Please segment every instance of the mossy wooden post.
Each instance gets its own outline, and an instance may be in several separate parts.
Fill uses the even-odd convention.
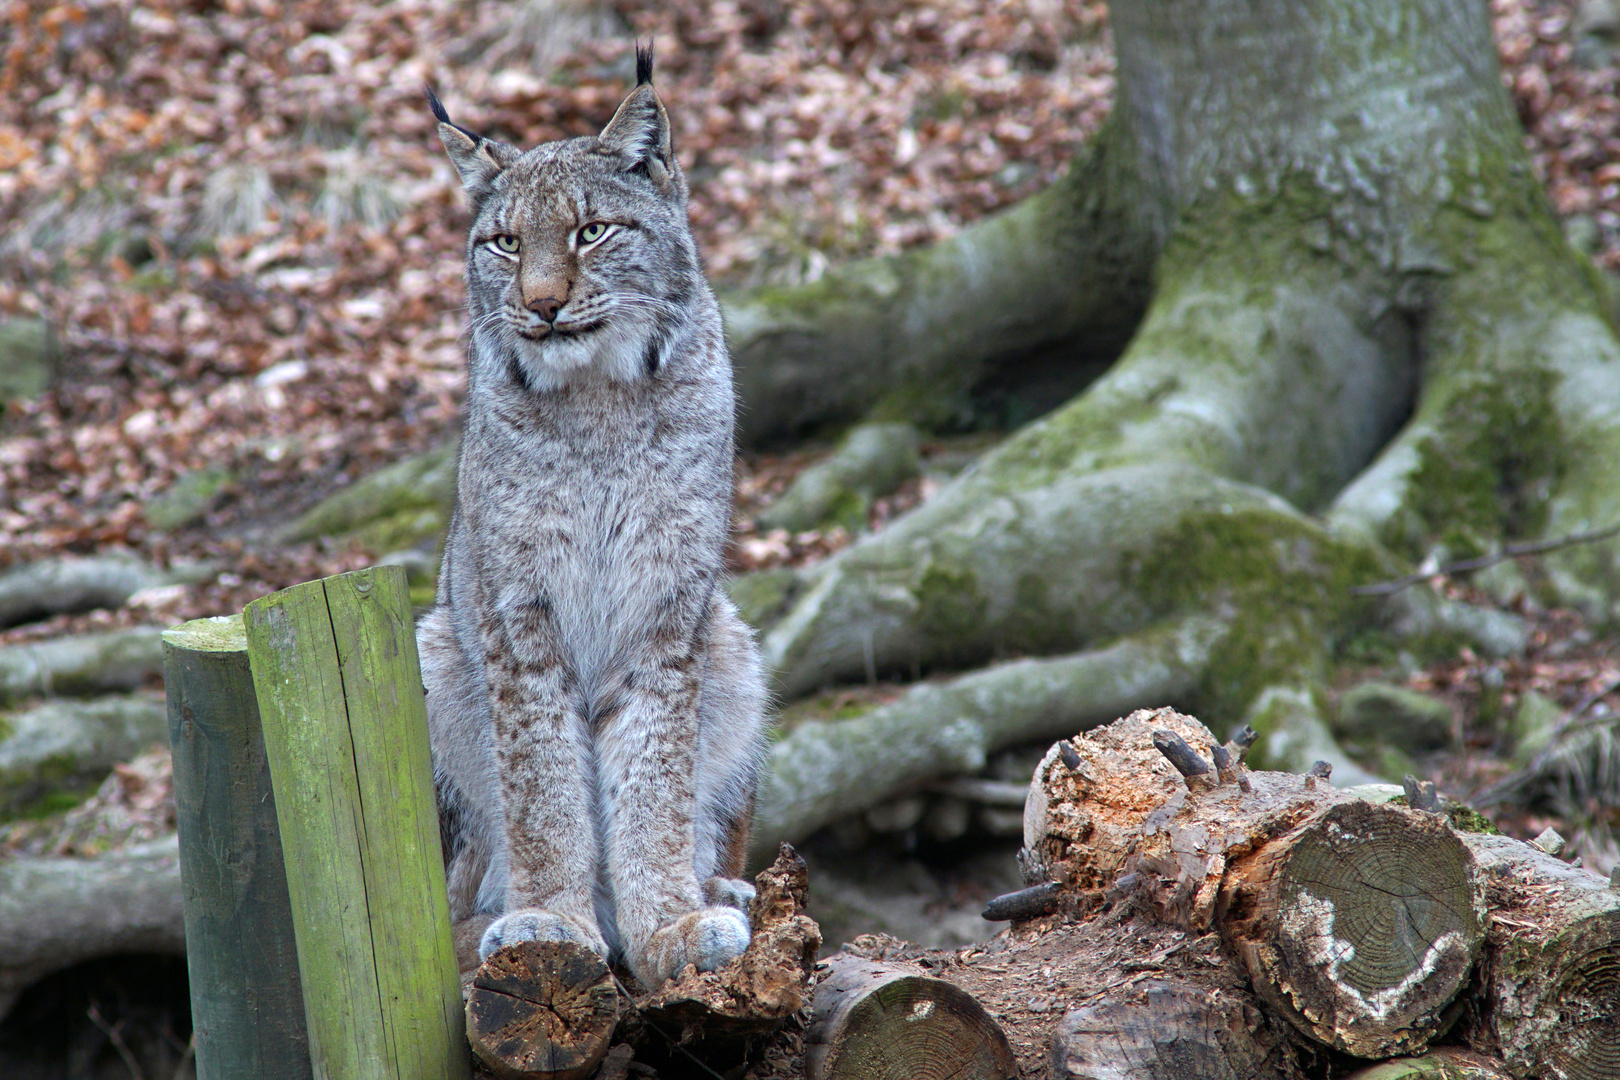
[[[290,906],[270,777],[249,664],[243,618],[238,615],[188,622],[163,633],[164,669],[179,837],[187,955],[198,1080],[253,1076],[304,1080],[312,1075]]]
[[[275,789],[315,1073],[331,1080],[413,1080],[468,1077],[470,1069],[457,967],[453,952],[428,746],[425,707],[404,571],[397,567],[379,567],[304,584],[254,601],[245,611],[249,650]]]

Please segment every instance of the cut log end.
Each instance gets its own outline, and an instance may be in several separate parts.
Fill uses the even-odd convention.
[[[874,1080],[896,1076],[920,1080],[949,1077],[953,1080],[1007,1080],[1018,1075],[1018,1066],[1002,1029],[970,994],[942,980],[921,975],[906,968],[842,954],[831,958],[815,992],[812,1021],[806,1037],[806,1064],[809,1080]]]
[[[1540,1057],[1550,1066],[1549,1075],[1565,1080],[1598,1080],[1620,1076],[1620,913],[1611,912],[1607,918],[1591,920],[1572,936],[1562,979],[1551,991],[1552,999],[1563,1003],[1561,1022],[1548,1032]]]
[[[620,999],[616,983],[603,959],[578,944],[555,942],[523,942],[506,947],[488,958],[473,977],[466,1008],[468,1037],[475,1055],[497,1076],[507,1080],[577,1080],[590,1074],[606,1054],[619,1019]]]
[[[1226,925],[1235,947],[1245,960],[1258,993],[1304,1031],[1339,1050],[1368,1057],[1417,1052],[1452,1019],[1448,1006],[1463,986],[1483,940],[1482,898],[1466,848],[1440,819],[1392,807],[1350,802],[1334,806],[1263,856],[1234,866],[1228,903],[1247,892],[1254,908]],[[1270,883],[1248,890],[1248,876],[1270,874]]]

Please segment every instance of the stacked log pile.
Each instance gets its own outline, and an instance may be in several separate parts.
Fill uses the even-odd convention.
[[[1246,771],[1243,739],[1222,745],[1198,722],[1169,710],[1143,711],[1053,747],[1037,768],[1026,805],[1023,865],[1029,888],[993,903],[991,914],[1014,924],[983,946],[950,951],[919,949],[888,938],[864,938],[818,965],[813,993],[807,980],[812,934],[769,931],[802,916],[802,882],[787,859],[772,869],[791,887],[761,877],[760,954],[705,976],[690,973],[657,996],[632,1002],[617,1039],[629,1048],[603,1062],[599,1075],[709,1075],[708,1068],[759,1078],[1022,1077],[1159,1080],[1323,1077],[1588,1080],[1620,1076],[1620,893],[1610,882],[1518,840],[1458,830],[1431,796],[1411,786],[1406,806],[1388,792],[1333,788],[1324,768],[1304,775]]]

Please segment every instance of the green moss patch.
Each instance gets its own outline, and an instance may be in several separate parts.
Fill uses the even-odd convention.
[[[1568,466],[1569,452],[1553,403],[1560,376],[1553,372],[1532,369],[1506,372],[1468,383],[1448,402],[1441,428],[1418,444],[1419,463],[1411,477],[1406,513],[1398,516],[1388,543],[1417,560],[1434,544],[1443,545],[1449,558],[1483,555],[1501,542],[1539,535],[1546,524],[1548,501]]]
[[[1371,605],[1351,594],[1351,586],[1378,579],[1382,563],[1372,550],[1341,541],[1306,520],[1260,509],[1188,513],[1141,555],[1127,556],[1122,567],[1127,586],[1162,617],[1214,611],[1229,618],[1229,629],[1212,651],[1198,705],[1202,715],[1239,718],[1258,693],[1270,686],[1299,684],[1305,675],[1320,672],[1339,637],[1369,620]]]

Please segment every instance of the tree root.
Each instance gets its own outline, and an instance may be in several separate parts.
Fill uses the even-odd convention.
[[[216,568],[201,563],[164,570],[145,562],[131,554],[109,553],[93,557],[49,559],[19,566],[0,575],[0,628],[55,614],[122,607],[130,597],[141,590],[208,579]]]
[[[156,953],[184,956],[185,945],[177,838],[169,837],[90,859],[15,857],[0,862],[0,1017],[6,1013],[24,988],[50,973],[89,959],[121,953]]]
[[[1153,631],[1122,640],[1105,649],[1055,659],[1012,661],[944,683],[917,685],[898,700],[850,720],[804,723],[777,742],[753,826],[756,849],[769,851],[782,841],[796,841],[837,818],[873,806],[937,776],[978,772],[989,753],[1015,743],[1053,737],[1113,719],[1139,705],[1187,698],[1203,673],[1209,642],[1221,629],[1214,622],[1191,620],[1171,631]]]
[[[0,648],[0,705],[29,696],[78,696],[133,690],[162,674],[161,627],[144,626],[102,633],[54,639]]]

